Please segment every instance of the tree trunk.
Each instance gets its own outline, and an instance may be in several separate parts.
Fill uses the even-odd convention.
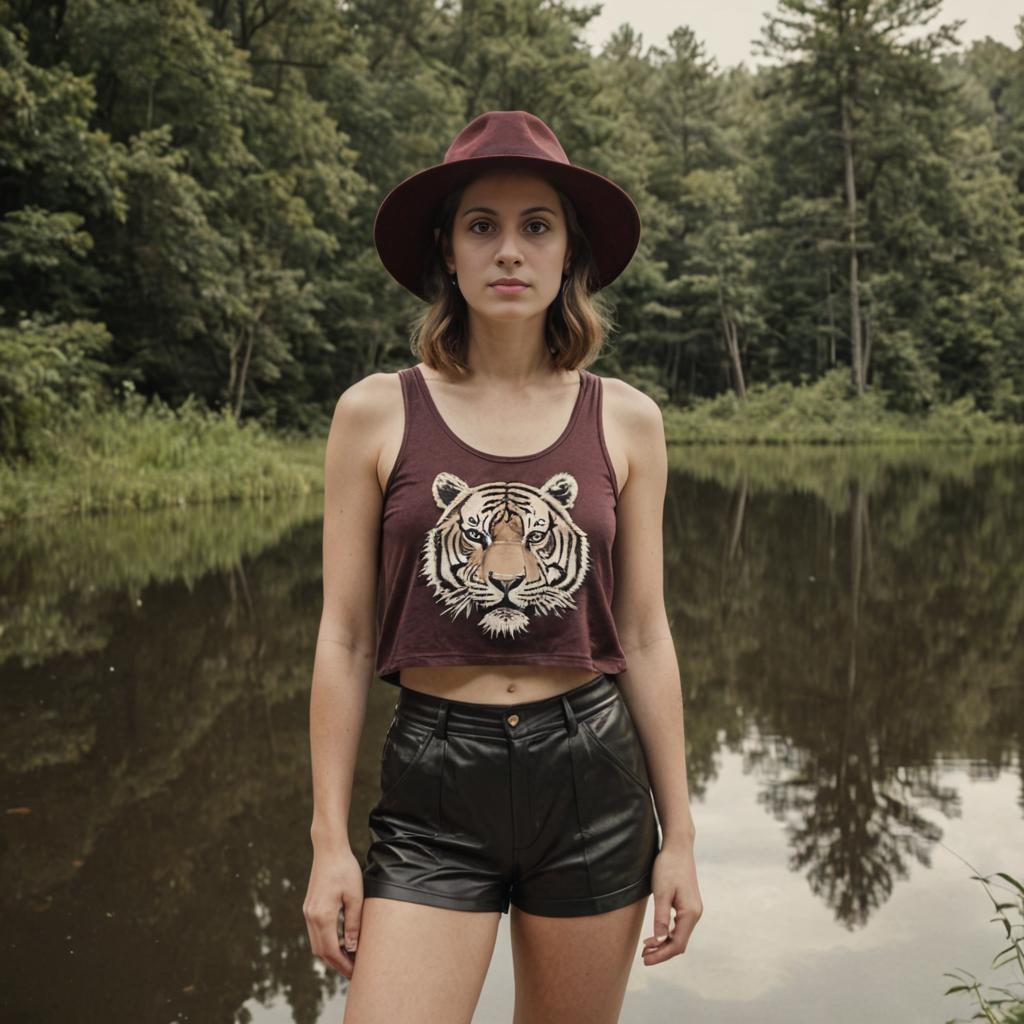
[[[864,374],[865,386],[866,388],[870,369],[870,361],[872,349],[872,335],[873,331],[872,314],[872,306],[869,300],[865,311],[864,328],[865,343],[864,348]]]
[[[744,401],[746,397],[745,379],[739,347],[737,327],[734,318],[725,318],[726,344],[729,356],[732,363],[735,376],[736,390],[739,398]]]
[[[746,392],[744,375],[738,341],[738,332],[735,321],[726,311],[723,293],[720,280],[718,290],[720,314],[722,319],[725,346],[732,370],[736,393],[741,400],[746,399]]]
[[[230,408],[233,406],[235,389],[238,373],[238,354],[240,346],[236,336],[232,341],[228,349],[229,370],[227,383],[225,389],[225,405]]]
[[[246,330],[245,353],[239,374],[235,406],[233,411],[236,422],[240,420],[246,382],[246,378],[252,352],[255,329],[255,325],[249,324]]]
[[[844,156],[848,222],[850,311],[851,376],[858,395],[863,395],[865,377],[863,363],[860,311],[856,226],[857,206],[853,151],[852,123],[849,111],[851,97],[844,88],[840,98],[842,122],[842,139]]]
[[[828,351],[826,361],[826,367],[834,367],[836,363],[836,327],[834,294],[831,284],[831,268],[826,266],[825,270],[826,280],[827,305],[829,329],[828,334]]]

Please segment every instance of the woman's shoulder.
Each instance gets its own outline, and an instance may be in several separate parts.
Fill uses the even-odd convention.
[[[364,442],[376,447],[394,430],[393,424],[401,420],[403,405],[399,372],[375,371],[361,378],[349,385],[338,398],[334,411],[333,424],[351,436],[354,431]]]
[[[354,382],[342,392],[338,400],[339,404],[344,403],[355,412],[375,413],[379,414],[381,407],[380,403],[392,397],[400,399],[401,395],[400,370],[394,371],[378,371],[372,372]]]
[[[603,389],[602,412],[602,431],[614,470],[620,495],[635,466],[650,459],[651,446],[662,443],[663,431],[660,406],[644,392],[619,378],[594,374],[600,377]]]
[[[612,415],[623,428],[650,429],[655,420],[660,423],[662,418],[661,408],[653,398],[641,389],[617,377],[594,374],[602,379],[603,395],[606,415]]]
[[[350,385],[339,397],[333,423],[347,438],[346,450],[352,455],[352,445],[357,445],[375,471],[382,494],[402,441],[404,428],[403,402],[399,372],[378,371],[369,374]]]

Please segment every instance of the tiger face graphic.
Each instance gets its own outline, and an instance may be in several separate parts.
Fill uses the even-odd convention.
[[[440,472],[432,482],[432,494],[441,514],[436,525],[427,532],[421,551],[421,573],[433,587],[434,595],[451,618],[483,612],[477,623],[488,636],[515,637],[526,632],[533,615],[565,612],[576,607],[571,595],[582,585],[590,566],[588,536],[569,516],[578,494],[577,480],[567,472],[556,473],[539,488],[519,482],[489,482],[473,487],[451,472]]]

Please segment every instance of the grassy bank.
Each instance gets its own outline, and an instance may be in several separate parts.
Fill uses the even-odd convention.
[[[289,494],[307,494],[322,487],[323,439],[277,438],[251,422],[238,426],[229,416],[208,412],[188,402],[174,411],[158,400],[147,404],[140,396],[130,393],[122,406],[94,412],[68,415],[63,421],[40,429],[35,437],[33,459],[11,466],[0,463],[0,521],[109,510],[192,504],[235,499],[260,499]]]
[[[908,414],[886,408],[883,394],[872,391],[860,397],[851,397],[847,370],[834,370],[812,384],[800,386],[788,384],[754,385],[742,402],[732,393],[698,401],[686,409],[670,408],[665,411],[666,435],[670,443],[848,444],[853,443],[987,443],[1024,442],[1024,424],[999,422],[977,409],[971,396],[923,413]]]
[[[321,489],[324,437],[276,437],[251,422],[238,426],[230,417],[205,411],[188,402],[174,411],[158,400],[148,403],[130,392],[122,405],[100,411],[70,415],[36,431],[33,459],[11,466],[0,463],[0,521],[107,510],[195,504],[228,499],[259,499],[291,494],[308,494]],[[970,399],[914,416],[885,409],[882,396],[872,393],[855,400],[845,396],[840,374],[831,374],[809,386],[753,387],[744,403],[730,393],[683,408],[665,408],[666,437],[672,444],[836,444],[869,443],[1024,442],[1024,425],[999,423],[974,408]]]

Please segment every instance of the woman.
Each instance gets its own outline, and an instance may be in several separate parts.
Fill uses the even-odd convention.
[[[526,111],[482,113],[461,131],[439,163],[396,185],[379,208],[373,232],[379,255],[394,279],[429,304],[418,324],[413,348],[424,361],[397,374],[374,373],[345,391],[337,405],[326,449],[323,612],[315,658],[311,712],[314,789],[313,866],[304,908],[313,951],[350,979],[345,1018],[347,1024],[471,1021],[503,913],[509,913],[516,988],[514,1023],[617,1021],[650,893],[654,894],[654,925],[640,956],[647,966],[681,954],[701,913],[685,767],[680,679],[662,595],[662,520],[667,461],[660,409],[639,390],[584,369],[597,355],[607,322],[591,295],[622,272],[639,242],[640,218],[630,197],[608,179],[570,163],[550,127]],[[400,689],[381,759],[381,794],[369,817],[372,840],[362,868],[348,843],[347,822],[357,749],[373,674]],[[344,908],[344,950],[338,940],[338,914]]]

